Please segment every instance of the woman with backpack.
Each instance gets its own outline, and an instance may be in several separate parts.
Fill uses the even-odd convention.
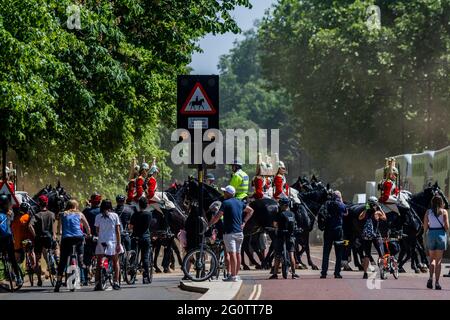
[[[374,244],[379,255],[381,258],[383,255],[383,245],[379,228],[379,222],[387,219],[386,215],[379,205],[377,198],[373,196],[369,198],[368,203],[365,210],[359,215],[358,220],[364,221],[364,225],[361,237],[363,241],[362,246],[364,254],[363,266],[364,272],[363,279],[368,279],[367,271],[369,264],[369,260],[371,253],[372,243]]]
[[[431,208],[426,213],[424,217],[424,232],[427,233],[427,245],[429,252],[430,262],[430,266],[429,270],[430,274],[430,278],[427,282],[427,288],[432,289],[433,275],[435,275],[435,290],[441,290],[441,287],[439,283],[443,253],[447,248],[447,232],[449,228],[448,213],[444,208],[444,202],[441,196],[434,196],[431,202]]]

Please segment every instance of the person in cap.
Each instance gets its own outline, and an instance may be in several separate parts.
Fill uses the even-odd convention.
[[[223,220],[224,234],[223,238],[226,251],[227,271],[229,272],[230,276],[222,280],[229,281],[235,282],[239,280],[238,273],[240,269],[241,259],[241,248],[244,237],[243,230],[246,224],[253,214],[253,209],[240,200],[235,197],[236,191],[234,187],[230,185],[221,189],[224,193],[224,200],[217,214],[212,217],[208,225],[212,225],[218,222],[223,215]]]
[[[274,220],[273,225],[275,229],[275,237],[274,241],[275,249],[275,260],[273,274],[269,279],[278,279],[278,270],[285,245],[289,255],[291,266],[292,279],[300,278],[295,272],[295,265],[296,265],[294,256],[295,246],[295,232],[297,232],[297,228],[295,216],[289,209],[290,200],[286,197],[280,197],[279,202],[279,210]]]
[[[42,274],[40,260],[44,249],[48,250],[56,246],[56,237],[57,227],[55,213],[54,213],[48,209],[48,197],[42,194],[39,198],[39,212],[35,216],[35,221],[33,225],[33,229],[35,233],[35,252],[37,261],[37,265],[36,272],[38,279],[37,285],[42,287],[42,283],[41,274]]]
[[[286,168],[283,162],[281,160],[278,164],[278,170],[276,175],[274,179],[274,200],[278,200],[282,197],[288,197],[289,195],[289,187],[285,176],[286,172]]]
[[[13,235],[11,229],[10,223],[11,219],[10,202],[9,196],[5,194],[1,194],[0,197],[0,248],[2,252],[7,252],[14,271],[16,277],[15,281],[17,286],[22,286],[23,282],[17,261],[15,258]]]
[[[348,211],[343,201],[341,192],[336,190],[331,196],[331,199],[324,204],[326,207],[327,217],[325,223],[325,227],[323,235],[323,252],[321,276],[320,278],[324,279],[326,278],[329,265],[329,258],[333,244],[336,258],[335,266],[334,277],[338,279],[342,278],[341,273],[341,266],[343,251],[343,217],[348,215]]]
[[[96,192],[91,195],[89,203],[90,203],[90,206],[85,208],[82,213],[88,222],[91,231],[93,236],[97,236],[96,230],[95,223],[96,216],[100,214],[100,204],[102,200],[102,196]],[[95,254],[96,243],[92,239],[88,238],[84,246],[84,265],[87,267],[81,272],[82,283],[84,286],[88,286],[87,277],[87,270],[91,264],[93,255]]]
[[[238,161],[235,161],[232,165],[232,171],[233,173],[230,181],[230,185],[231,187],[232,185],[236,192],[235,197],[240,200],[241,200],[245,199],[248,195],[249,183],[249,177],[242,169],[242,163]]]

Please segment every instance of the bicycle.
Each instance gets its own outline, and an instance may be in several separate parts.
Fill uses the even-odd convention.
[[[395,279],[398,279],[399,275],[399,270],[398,263],[394,255],[391,255],[389,244],[393,241],[398,241],[400,237],[394,238],[389,235],[385,238],[383,238],[383,240],[385,247],[386,252],[383,256],[378,258],[378,265],[380,272],[380,279],[385,280],[387,279],[387,274],[388,272],[392,274]]]
[[[29,278],[30,286],[33,287],[34,285],[34,266],[32,260],[33,248],[33,244],[31,240],[27,239],[22,241],[22,247],[24,251],[25,259],[25,271]]]
[[[226,266],[225,261],[225,248],[223,240],[216,240],[211,244],[211,248],[214,252],[218,258],[218,262],[216,274],[216,279],[219,279],[220,274],[222,273],[223,277],[226,278],[227,274]]]
[[[74,290],[76,289],[80,289],[80,272],[81,270],[78,263],[78,255],[76,251],[76,244],[71,247],[73,248],[72,253],[68,258],[68,261],[65,273],[66,285],[66,287],[72,292],[76,291]]]
[[[16,278],[16,275],[13,269],[12,262],[11,262],[7,252],[3,249],[1,253],[1,259],[3,267],[2,273],[9,284],[9,288],[8,288],[10,292],[14,292],[20,290],[23,284],[23,275],[22,271],[20,267],[18,268],[19,272],[19,274]],[[21,284],[17,284],[17,277],[18,277],[22,280]]]
[[[114,274],[111,257],[108,255],[106,255],[107,243],[101,243],[102,246],[104,250],[104,255],[102,261],[101,260],[100,279],[101,287],[103,291],[107,289],[108,285],[108,281],[111,286],[113,285],[113,274]]]
[[[55,251],[52,246],[51,248],[46,249],[45,260],[47,265],[47,269],[49,274],[49,279],[52,286],[53,287],[54,287],[56,283],[57,269],[57,264],[56,255]]]
[[[208,228],[206,228],[199,234],[202,236],[201,241],[199,247],[193,249],[188,252],[185,256],[182,263],[182,269],[185,277],[195,282],[200,282],[205,281],[211,278],[212,276],[217,275],[218,264],[219,264],[215,253],[210,249],[206,243],[205,238],[205,234]],[[191,265],[193,265],[193,274],[191,274]]]
[[[133,237],[132,239],[135,243],[135,250],[131,250],[126,253],[125,262],[125,266],[124,279],[127,284],[132,285],[135,283],[138,272],[143,272],[143,261],[144,257],[143,257],[139,247],[139,243],[140,237]],[[146,278],[149,283],[152,283],[153,277],[153,254],[152,247],[150,244],[149,251],[149,265],[147,278]]]

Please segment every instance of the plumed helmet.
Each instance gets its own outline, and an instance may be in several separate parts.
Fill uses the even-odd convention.
[[[155,173],[160,171],[159,170],[157,166],[155,165],[154,165],[150,168],[149,173],[151,175]]]
[[[143,164],[142,162],[141,169],[142,170],[149,170],[150,168],[149,164],[144,162]]]
[[[117,195],[116,198],[116,202],[125,202],[126,198],[124,195]]]

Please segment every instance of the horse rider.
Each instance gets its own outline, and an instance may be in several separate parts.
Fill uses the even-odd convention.
[[[150,168],[148,164],[144,162],[142,164],[140,168],[138,177],[136,179],[135,186],[136,190],[135,191],[134,202],[137,203],[142,196],[145,196],[145,194],[148,184],[147,178],[148,174],[148,172]]]
[[[233,173],[230,181],[230,185],[233,186],[236,191],[236,193],[235,197],[240,200],[244,200],[248,195],[249,183],[249,177],[242,169],[242,163],[238,161],[235,161],[232,165],[232,169]]]
[[[133,169],[133,171],[131,175],[130,174],[130,179],[127,186],[126,190],[127,194],[126,202],[127,204],[131,204],[135,198],[136,196],[136,181],[139,176],[140,168],[140,166],[139,165],[135,165]]]
[[[274,200],[278,200],[282,197],[289,197],[289,187],[285,176],[286,172],[286,168],[283,162],[279,160],[278,166],[278,170],[276,175],[274,179]]]
[[[387,165],[384,170],[384,178],[381,185],[381,195],[379,199],[380,203],[384,204],[389,210],[394,212],[399,213],[397,205],[399,198],[399,189],[396,184],[397,179],[398,175],[398,170],[395,166],[395,159],[391,158],[387,160]]]
[[[217,190],[218,190],[218,188],[216,184],[215,183],[215,176],[213,174],[209,173],[206,176],[206,184],[212,187]]]

